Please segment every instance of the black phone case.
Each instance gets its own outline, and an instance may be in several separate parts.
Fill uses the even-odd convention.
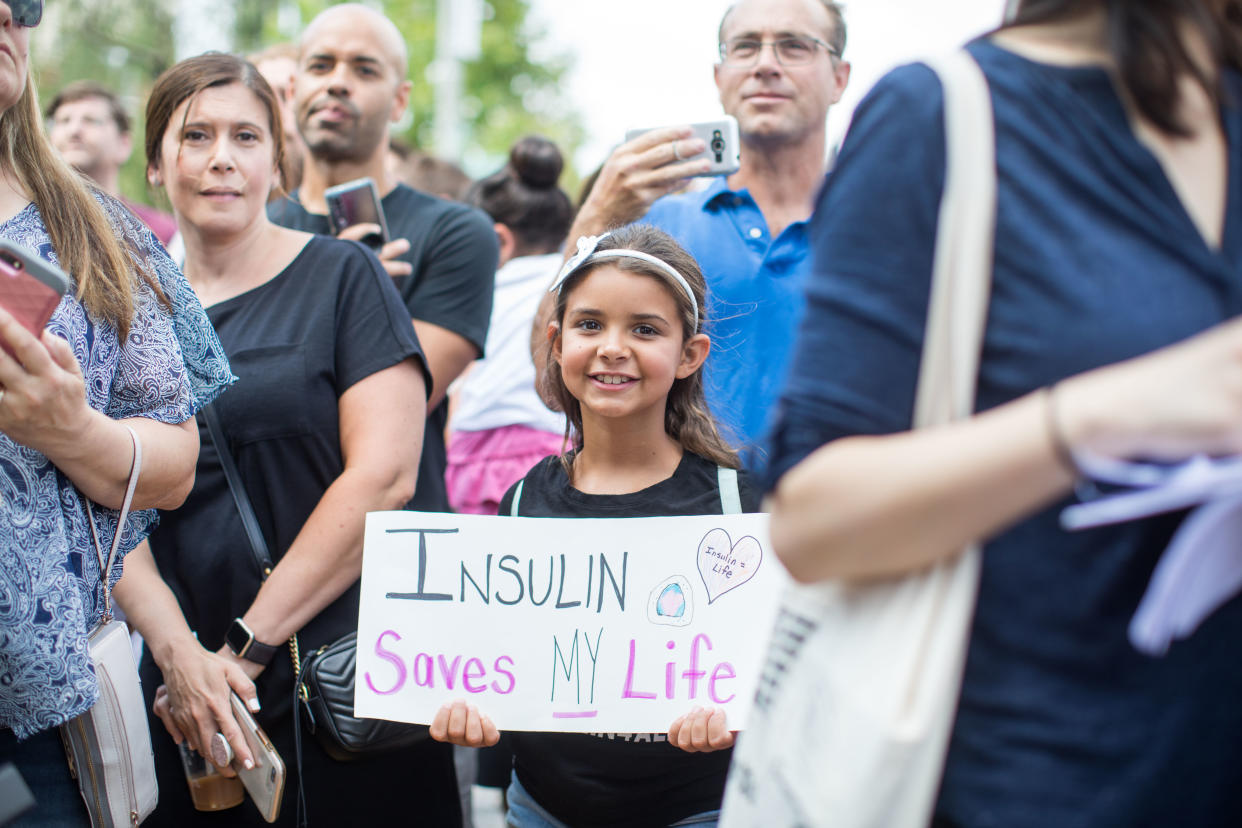
[[[381,228],[381,234],[370,234],[360,240],[377,251],[389,240],[387,224],[378,191],[372,179],[364,178],[328,189],[324,194],[328,209],[329,223],[335,235],[350,225],[365,222],[378,224]],[[358,211],[358,205],[364,203],[368,206],[364,209]]]

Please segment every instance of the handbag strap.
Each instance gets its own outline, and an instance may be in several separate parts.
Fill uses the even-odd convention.
[[[116,530],[109,553],[105,557],[96,526],[90,500],[86,499],[86,506],[90,528],[103,584],[104,598],[104,611],[101,621],[101,625],[112,621],[111,572],[116,560],[125,524],[129,513],[142,465],[142,454],[141,441],[134,429],[127,424],[121,423],[130,435],[133,446],[133,457],[126,490],[118,518]]]
[[[273,568],[268,548],[259,526],[258,520],[225,437],[218,413],[213,403],[202,409],[200,414],[207,428],[209,436],[215,448],[248,539],[250,548],[263,580],[267,579]],[[302,768],[301,727],[299,701],[302,684],[300,680],[301,667],[298,639],[295,632],[288,640],[294,672],[293,704],[295,752],[298,778],[296,824],[303,827],[307,825],[307,816]]]
[[[929,307],[915,406],[914,427],[921,428],[968,417],[973,412],[979,366],[991,288],[996,208],[995,128],[987,80],[970,54],[962,49],[926,62],[939,76],[944,92],[944,115],[946,138],[946,172],[939,212]]]
[[[250,549],[260,572],[261,580],[266,581],[274,567],[255,513],[224,435],[218,414],[213,404],[202,409],[200,413],[208,429],[209,437],[214,445],[249,542]],[[300,669],[300,657],[297,636],[295,632],[288,641],[296,679]]]
[[[218,456],[234,501],[239,513],[253,556],[264,581],[271,573],[273,566],[267,545],[259,526],[257,518],[228,445],[214,403],[201,410],[200,415],[206,424],[210,438]]]
[[[295,824],[298,828],[308,828],[309,814],[305,796],[303,768],[302,734],[302,707],[305,701],[305,686],[302,681],[301,665],[296,663],[295,655],[295,676],[292,706],[294,720],[293,727],[295,761],[298,783],[297,781]]]

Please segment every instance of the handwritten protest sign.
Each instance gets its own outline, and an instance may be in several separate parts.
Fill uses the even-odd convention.
[[[442,703],[464,697],[490,716],[500,729],[587,732],[661,732],[695,705],[725,707],[731,728],[744,727],[780,594],[789,578],[768,547],[766,514],[632,519],[542,519],[383,511],[367,515],[359,626],[355,704],[357,716],[428,724]]]

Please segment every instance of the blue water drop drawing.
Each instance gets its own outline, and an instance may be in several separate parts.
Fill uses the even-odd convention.
[[[680,618],[684,616],[686,607],[686,600],[680,584],[673,583],[665,587],[657,602],[656,611],[657,615],[675,618]]]
[[[681,575],[673,575],[662,580],[650,591],[647,603],[647,618],[653,624],[682,627],[692,624],[695,598],[689,579]]]

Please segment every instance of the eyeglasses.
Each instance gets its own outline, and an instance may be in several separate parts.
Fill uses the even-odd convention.
[[[17,25],[28,28],[36,27],[41,21],[44,8],[44,0],[8,0],[4,3],[9,7],[13,20]]]
[[[754,65],[758,60],[764,45],[771,45],[777,61],[783,66],[799,66],[811,63],[815,58],[818,48],[823,48],[829,55],[839,58],[840,53],[824,41],[810,36],[791,36],[772,41],[768,41],[749,38],[739,38],[720,44],[719,50],[722,62],[731,66],[746,67]]]

